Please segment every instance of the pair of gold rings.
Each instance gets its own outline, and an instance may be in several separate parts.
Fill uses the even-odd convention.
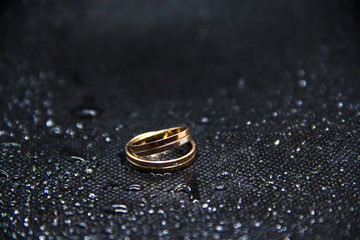
[[[155,131],[148,132],[138,135],[130,140],[126,145],[125,150],[127,160],[134,166],[141,169],[145,169],[153,171],[165,171],[178,169],[190,165],[195,155],[195,144],[192,138],[190,130],[187,126],[176,127]],[[190,145],[190,150],[182,156],[171,159],[162,159],[163,153],[167,153],[186,144]]]

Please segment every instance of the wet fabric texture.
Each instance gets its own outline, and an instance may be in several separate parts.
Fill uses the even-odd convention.
[[[1,239],[292,239],[359,239],[360,223],[359,163],[360,159],[359,135],[360,105],[360,47],[359,7],[355,1],[259,1],[105,1],[4,1],[0,8],[0,107],[1,111],[0,132],[0,213]],[[189,125],[198,148],[194,164],[184,170],[172,173],[156,174],[136,171],[127,164],[123,149],[128,140],[140,133],[181,125]]]

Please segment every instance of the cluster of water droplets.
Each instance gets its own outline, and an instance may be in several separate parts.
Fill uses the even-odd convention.
[[[315,205],[310,211],[302,206],[281,204],[271,199],[260,201],[263,193],[272,192],[276,197],[291,199],[295,196],[305,201],[311,192],[309,189],[315,176],[323,170],[321,164],[312,164],[310,173],[296,173],[285,169],[277,174],[267,174],[259,172],[257,167],[269,162],[260,152],[272,151],[288,161],[296,162],[301,155],[307,153],[313,144],[319,152],[326,147],[321,141],[321,134],[332,134],[334,120],[327,116],[321,116],[317,120],[299,119],[290,127],[280,120],[284,116],[290,116],[301,111],[308,100],[303,98],[289,99],[289,112],[281,108],[275,109],[262,119],[243,119],[231,128],[239,133],[243,128],[254,128],[254,136],[242,136],[247,140],[230,150],[235,153],[228,158],[220,153],[229,149],[224,141],[231,141],[234,137],[230,132],[218,129],[211,133],[204,149],[216,148],[215,162],[212,166],[222,170],[210,172],[209,179],[188,179],[169,186],[162,184],[168,178],[177,179],[176,173],[154,174],[146,173],[161,183],[156,186],[145,181],[127,179],[126,184],[117,182],[105,187],[98,184],[101,173],[105,168],[100,165],[107,161],[111,164],[120,164],[119,158],[113,161],[109,155],[90,152],[99,139],[101,143],[114,144],[115,138],[112,131],[119,133],[125,129],[124,125],[118,123],[110,129],[106,127],[95,133],[99,138],[92,140],[91,131],[103,111],[93,101],[77,102],[69,111],[74,120],[71,126],[65,124],[56,113],[52,93],[46,92],[45,100],[36,99],[36,90],[26,90],[24,99],[15,96],[5,113],[5,128],[0,130],[2,153],[2,158],[11,162],[26,155],[27,171],[16,165],[12,167],[20,168],[19,174],[11,175],[14,171],[5,165],[0,167],[0,182],[7,184],[6,192],[2,192],[0,201],[2,217],[9,220],[15,227],[23,226],[11,235],[14,239],[32,236],[31,226],[39,224],[42,234],[39,239],[48,239],[57,227],[66,229],[64,236],[68,237],[80,235],[85,231],[90,234],[84,239],[91,239],[97,234],[96,230],[89,230],[100,222],[105,228],[105,234],[112,239],[121,234],[129,236],[143,231],[164,238],[171,234],[171,229],[186,229],[185,224],[200,224],[206,230],[185,235],[189,238],[202,237],[220,239],[227,232],[235,233],[242,239],[249,239],[251,229],[258,229],[269,223],[275,232],[284,233],[293,229],[302,234],[306,233],[312,225],[324,223],[323,215],[329,213],[341,217],[342,203],[338,202],[336,194],[332,193],[328,202],[330,207],[318,210]],[[86,146],[76,145],[67,149],[61,149],[57,158],[44,152],[31,152],[25,143],[40,139],[43,132],[58,139],[86,141]],[[337,93],[333,105],[341,123],[346,124],[343,109],[358,111],[359,106],[347,105],[341,93]],[[220,123],[227,123],[227,116],[215,120],[213,112],[205,112],[196,122],[202,130]],[[32,131],[32,126],[27,126],[17,115],[15,119],[11,115],[15,109],[25,110],[35,126],[39,127],[41,134]],[[307,81],[305,71],[300,69],[297,74],[298,78],[297,87],[302,91],[308,90],[311,82]],[[231,196],[232,191],[237,192],[241,191],[243,196],[236,199],[227,199],[222,202],[214,201],[212,196]],[[22,202],[9,201],[21,186],[25,189]],[[261,128],[279,125],[267,137],[261,134]],[[289,146],[286,153],[276,152],[288,144],[292,138],[297,138],[296,144]],[[54,77],[52,73],[40,72],[38,79],[42,81]],[[334,192],[333,186],[323,183],[319,191]],[[315,144],[305,133],[317,132]],[[238,89],[245,89],[245,79],[241,78],[238,82]],[[202,213],[206,222],[200,222],[193,212]],[[24,142],[11,141],[20,133],[23,137]],[[127,174],[132,171],[122,165],[120,174]],[[157,223],[147,224],[154,216],[162,221]],[[289,219],[298,218],[299,225],[290,224]],[[225,216],[237,213],[233,218],[227,219],[220,217],[223,212]],[[129,115],[130,120],[139,116],[138,112],[134,112]],[[169,205],[164,206],[162,196],[168,197]],[[340,175],[346,173],[346,166],[338,169]],[[199,151],[198,161],[202,161],[206,156]],[[349,187],[350,183],[344,180],[339,186]],[[50,214],[50,219],[41,219],[41,214]],[[114,199],[116,195],[116,201],[107,202],[107,198]],[[206,101],[211,106],[214,99]],[[233,105],[234,112],[241,111]],[[140,202],[131,201],[143,197]],[[103,161],[98,155],[108,159]],[[354,206],[350,211],[358,210]],[[175,225],[168,228],[170,222]],[[269,165],[264,169],[272,169]],[[39,213],[31,215],[31,211]],[[349,132],[349,136],[356,132]],[[155,187],[150,191],[150,186]],[[41,167],[45,164],[49,167]],[[145,195],[152,191],[151,195]],[[185,216],[185,220],[179,216]],[[124,179],[123,175],[118,177]]]

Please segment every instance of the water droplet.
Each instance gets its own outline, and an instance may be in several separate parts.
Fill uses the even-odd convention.
[[[84,124],[81,122],[77,123],[76,122],[76,127],[79,129],[83,129],[84,128]]]
[[[84,162],[86,161],[85,157],[84,157],[76,151],[76,150],[69,147],[65,147],[63,148],[62,148],[60,153],[62,156],[63,157],[70,162],[75,162],[79,161]]]
[[[84,170],[86,171],[85,172],[88,174],[90,174],[94,172],[93,169],[88,168]]]
[[[276,144],[276,146],[280,144],[280,140],[279,139],[275,141],[274,144],[275,146]]]
[[[88,198],[93,198],[97,197],[96,194],[92,193],[91,192],[88,196],[90,197]]]
[[[132,118],[137,118],[139,115],[139,113],[137,112],[132,112],[129,117]]]
[[[67,134],[73,137],[75,134],[74,130],[70,129],[67,129],[66,131],[66,135]]]
[[[305,88],[307,85],[307,81],[303,79],[299,80],[298,83],[299,87]]]
[[[77,156],[70,156],[70,158],[75,160],[86,161],[84,158]]]
[[[51,128],[49,131],[50,134],[54,136],[61,136],[63,133],[62,129],[58,126]]]
[[[6,176],[7,179],[9,176],[9,174],[4,170],[0,169],[0,175]]]
[[[221,231],[223,231],[223,226],[219,225],[217,225],[216,228],[216,230],[220,232]]]
[[[51,101],[49,100],[45,100],[44,102],[43,100],[43,105],[46,107],[50,107],[51,105]]]
[[[202,117],[200,121],[202,123],[208,123],[209,121],[210,120],[206,117]]]
[[[47,115],[51,116],[52,114],[53,116],[54,111],[51,109],[47,109]]]
[[[245,87],[245,78],[239,78],[238,83],[238,88],[241,89]]]
[[[338,108],[342,108],[343,107],[343,103],[342,102],[338,102],[337,105]]]
[[[93,109],[85,109],[87,108],[81,110],[82,117],[83,116],[89,117],[93,117],[97,116],[98,112],[97,110]]]
[[[12,142],[4,142],[6,143],[1,143],[2,146],[9,147],[20,147],[22,146],[18,143]]]
[[[126,205],[122,204],[113,204],[112,207],[113,208],[115,213],[128,213],[128,210]]]
[[[64,183],[61,183],[59,187],[61,189],[59,190],[68,191],[73,188],[72,187],[71,181],[68,181]]]
[[[48,119],[46,123],[46,126],[48,127],[52,127],[56,124],[55,123],[52,119]]]
[[[140,185],[137,184],[133,184],[129,186],[128,190],[131,191],[140,191],[142,189]]]
[[[178,185],[170,192],[172,193],[179,192],[183,192],[187,193],[191,201],[192,200],[194,199],[194,196],[193,196],[191,187],[185,184],[186,183],[182,183]]]
[[[302,69],[298,69],[297,74],[298,77],[304,77],[305,75],[305,71]]]
[[[23,178],[19,175],[15,174],[16,175],[12,175],[12,178],[15,182],[20,180],[21,179]]]
[[[99,115],[103,110],[99,108],[95,105],[95,100],[94,98],[90,96],[83,98],[83,103],[76,107],[70,110],[73,115],[82,119],[91,119]]]
[[[226,188],[225,184],[223,183],[219,183],[215,185],[214,188],[216,190],[220,190],[218,191],[222,190],[225,190]]]
[[[241,227],[243,225],[239,222],[238,222],[233,225],[235,229],[237,229]]]
[[[222,171],[222,172],[217,174],[216,177],[223,177],[230,176],[230,173],[227,171]]]
[[[124,125],[122,124],[118,124],[115,128],[116,131],[119,131],[124,128]]]
[[[303,101],[301,100],[297,100],[296,103],[297,107],[298,105],[299,107],[303,105]]]
[[[272,115],[274,117],[278,116],[278,113],[277,112],[273,112]]]
[[[24,225],[25,227],[29,227],[29,218],[25,218],[24,221]]]

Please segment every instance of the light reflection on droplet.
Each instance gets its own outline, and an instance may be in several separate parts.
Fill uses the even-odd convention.
[[[47,120],[46,125],[48,127],[52,127],[56,124],[55,123],[52,119],[48,119],[50,120]]]
[[[113,204],[112,207],[113,208],[115,213],[128,213],[128,209],[126,205],[122,204]]]
[[[71,159],[83,161],[84,163],[85,159],[84,158],[77,156],[70,156]]]
[[[202,117],[200,122],[203,123],[208,123],[209,121],[210,120],[206,117]]]
[[[9,174],[4,170],[0,169],[0,175],[2,175],[6,176],[7,179],[9,176]]]
[[[304,88],[307,86],[307,81],[303,79],[299,80],[298,83],[299,87]]]
[[[137,184],[133,184],[129,186],[128,190],[131,191],[140,191],[141,190],[141,186]]]

